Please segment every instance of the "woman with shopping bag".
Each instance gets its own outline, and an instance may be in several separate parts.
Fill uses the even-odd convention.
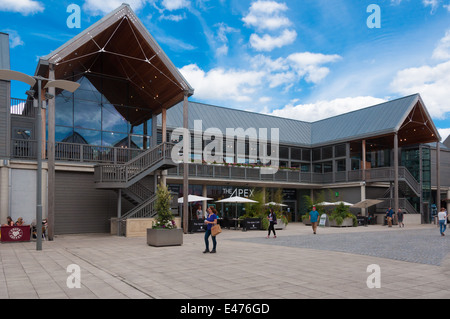
[[[217,244],[216,240],[216,236],[212,234],[212,228],[218,226],[217,221],[217,212],[215,208],[213,207],[208,207],[207,211],[208,213],[208,217],[204,220],[207,225],[207,231],[206,229],[204,240],[205,238],[205,246],[206,246],[205,251],[202,252],[204,253],[208,253],[208,252],[212,253],[216,253],[216,248]],[[210,252],[209,247],[209,236],[212,236],[213,248]]]

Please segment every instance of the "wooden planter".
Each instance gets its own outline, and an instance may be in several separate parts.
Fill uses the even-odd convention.
[[[157,229],[147,228],[147,244],[150,246],[160,247],[167,246],[181,246],[183,243],[183,229]]]

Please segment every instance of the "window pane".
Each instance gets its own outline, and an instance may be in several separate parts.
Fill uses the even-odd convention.
[[[83,101],[75,100],[75,114],[74,123],[75,127],[88,128],[90,129],[101,130],[101,110],[100,106],[96,103],[88,101]]]
[[[73,101],[70,95],[65,91],[55,97],[55,121],[56,125],[73,126]]]
[[[112,132],[103,132],[102,137],[104,146],[119,147],[125,147],[129,148],[128,138],[127,134],[116,133]]]
[[[102,127],[103,131],[112,131],[117,132],[128,133],[128,121],[124,118],[123,114],[127,114],[125,108],[120,108],[116,109],[113,105],[109,104],[104,104],[102,109],[103,115],[102,119],[103,123]]]
[[[90,130],[80,129],[76,128],[74,134],[74,135],[78,134],[80,135],[76,137],[79,138],[83,138],[88,144],[93,145],[102,145],[101,142],[101,133],[100,131]]]

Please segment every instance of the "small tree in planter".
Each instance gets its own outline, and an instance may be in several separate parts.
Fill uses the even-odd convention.
[[[171,209],[172,196],[171,196],[170,192],[166,186],[162,185],[158,185],[156,194],[157,198],[155,204],[155,210],[157,213],[156,223],[153,224],[152,229],[172,229],[177,228],[174,220],[173,219],[173,215]]]
[[[157,198],[155,204],[155,210],[158,214],[156,220],[152,227],[147,229],[147,244],[151,246],[171,246],[182,245],[183,241],[183,229],[177,229],[171,210],[171,205],[172,197],[167,187],[168,186],[158,185],[156,194]]]
[[[340,204],[336,206],[332,213],[329,217],[330,221],[334,221],[335,222],[337,226],[341,226],[343,224],[344,220],[348,218],[352,220],[352,226],[355,227],[357,226],[357,219],[355,215],[349,212],[349,208],[342,203],[340,203]]]

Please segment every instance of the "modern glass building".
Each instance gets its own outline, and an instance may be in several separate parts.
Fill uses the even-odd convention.
[[[44,163],[43,193],[44,215],[49,219],[51,232],[55,234],[93,232],[109,232],[118,224],[128,231],[153,216],[154,191],[157,183],[165,183],[179,196],[189,194],[204,195],[217,200],[234,195],[249,196],[256,190],[266,190],[269,196],[281,189],[283,201],[289,208],[289,219],[296,221],[306,210],[303,195],[314,196],[325,191],[328,202],[341,200],[354,203],[370,198],[383,199],[382,203],[369,209],[371,213],[382,213],[390,206],[403,209],[410,215],[410,222],[423,223],[431,222],[431,205],[446,205],[450,183],[450,149],[447,141],[443,143],[420,95],[416,94],[324,120],[305,122],[187,101],[194,91],[129,7],[124,4],[65,44],[39,60],[35,74],[51,79],[63,79],[78,82],[81,86],[74,92],[48,90],[55,97],[47,101],[47,107],[38,119],[31,97],[23,100],[10,96],[10,82],[0,80],[0,222],[9,215],[16,219],[22,216],[28,224],[34,219],[36,190],[36,157],[38,146],[42,151]],[[181,145],[183,138],[189,138],[191,147],[188,163],[180,164],[172,157],[174,148]],[[9,69],[8,35],[0,33],[0,69]],[[36,134],[37,120],[45,124],[45,142],[38,145]],[[217,204],[221,214],[227,214],[231,208]],[[189,135],[179,135],[177,129],[188,128]],[[276,166],[274,170],[268,175],[266,169]]]

